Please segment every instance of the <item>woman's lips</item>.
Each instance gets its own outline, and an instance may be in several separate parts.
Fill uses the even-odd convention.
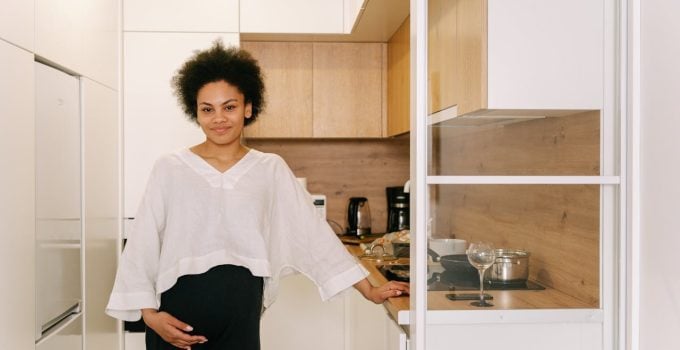
[[[227,132],[231,127],[218,127],[216,128],[211,128],[212,131],[218,134],[223,134]]]

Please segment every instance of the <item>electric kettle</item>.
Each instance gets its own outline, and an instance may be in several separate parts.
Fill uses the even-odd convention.
[[[348,204],[347,221],[348,225],[347,232],[348,235],[367,235],[371,233],[371,219],[369,206],[367,198],[363,197],[351,197]]]

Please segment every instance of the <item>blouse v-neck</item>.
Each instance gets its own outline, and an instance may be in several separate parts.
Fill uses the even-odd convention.
[[[254,149],[249,149],[245,155],[225,171],[221,172],[203,158],[189,149],[190,148],[186,148],[179,151],[179,156],[187,165],[201,176],[214,187],[220,187],[229,189],[233,187],[238,181],[252,166],[256,164],[256,157],[260,152]]]

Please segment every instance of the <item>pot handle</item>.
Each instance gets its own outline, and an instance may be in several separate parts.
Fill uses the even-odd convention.
[[[429,254],[432,258],[434,262],[438,262],[440,261],[440,257],[438,253],[437,253],[433,250],[430,248],[428,248],[428,256]]]

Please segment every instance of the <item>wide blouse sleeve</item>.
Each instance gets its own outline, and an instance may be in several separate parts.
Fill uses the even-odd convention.
[[[155,285],[157,277],[161,241],[160,236],[164,228],[165,212],[162,178],[159,174],[159,166],[157,162],[151,173],[145,193],[136,216],[127,235],[127,242],[120,259],[112,292],[105,313],[115,318],[126,321],[138,321],[141,317],[141,309],[146,308],[158,309],[159,303],[156,293]]]
[[[317,215],[310,195],[297,181],[291,170],[280,157],[276,157],[277,161],[275,168],[275,183],[271,210],[270,235],[270,250],[272,254],[271,261],[274,266],[271,283],[275,284],[265,289],[265,307],[272,303],[276,293],[279,278],[286,273],[286,269],[290,268],[304,274],[316,284],[322,299],[326,300],[357,283],[368,275],[367,271],[346,249],[325,220]]]

